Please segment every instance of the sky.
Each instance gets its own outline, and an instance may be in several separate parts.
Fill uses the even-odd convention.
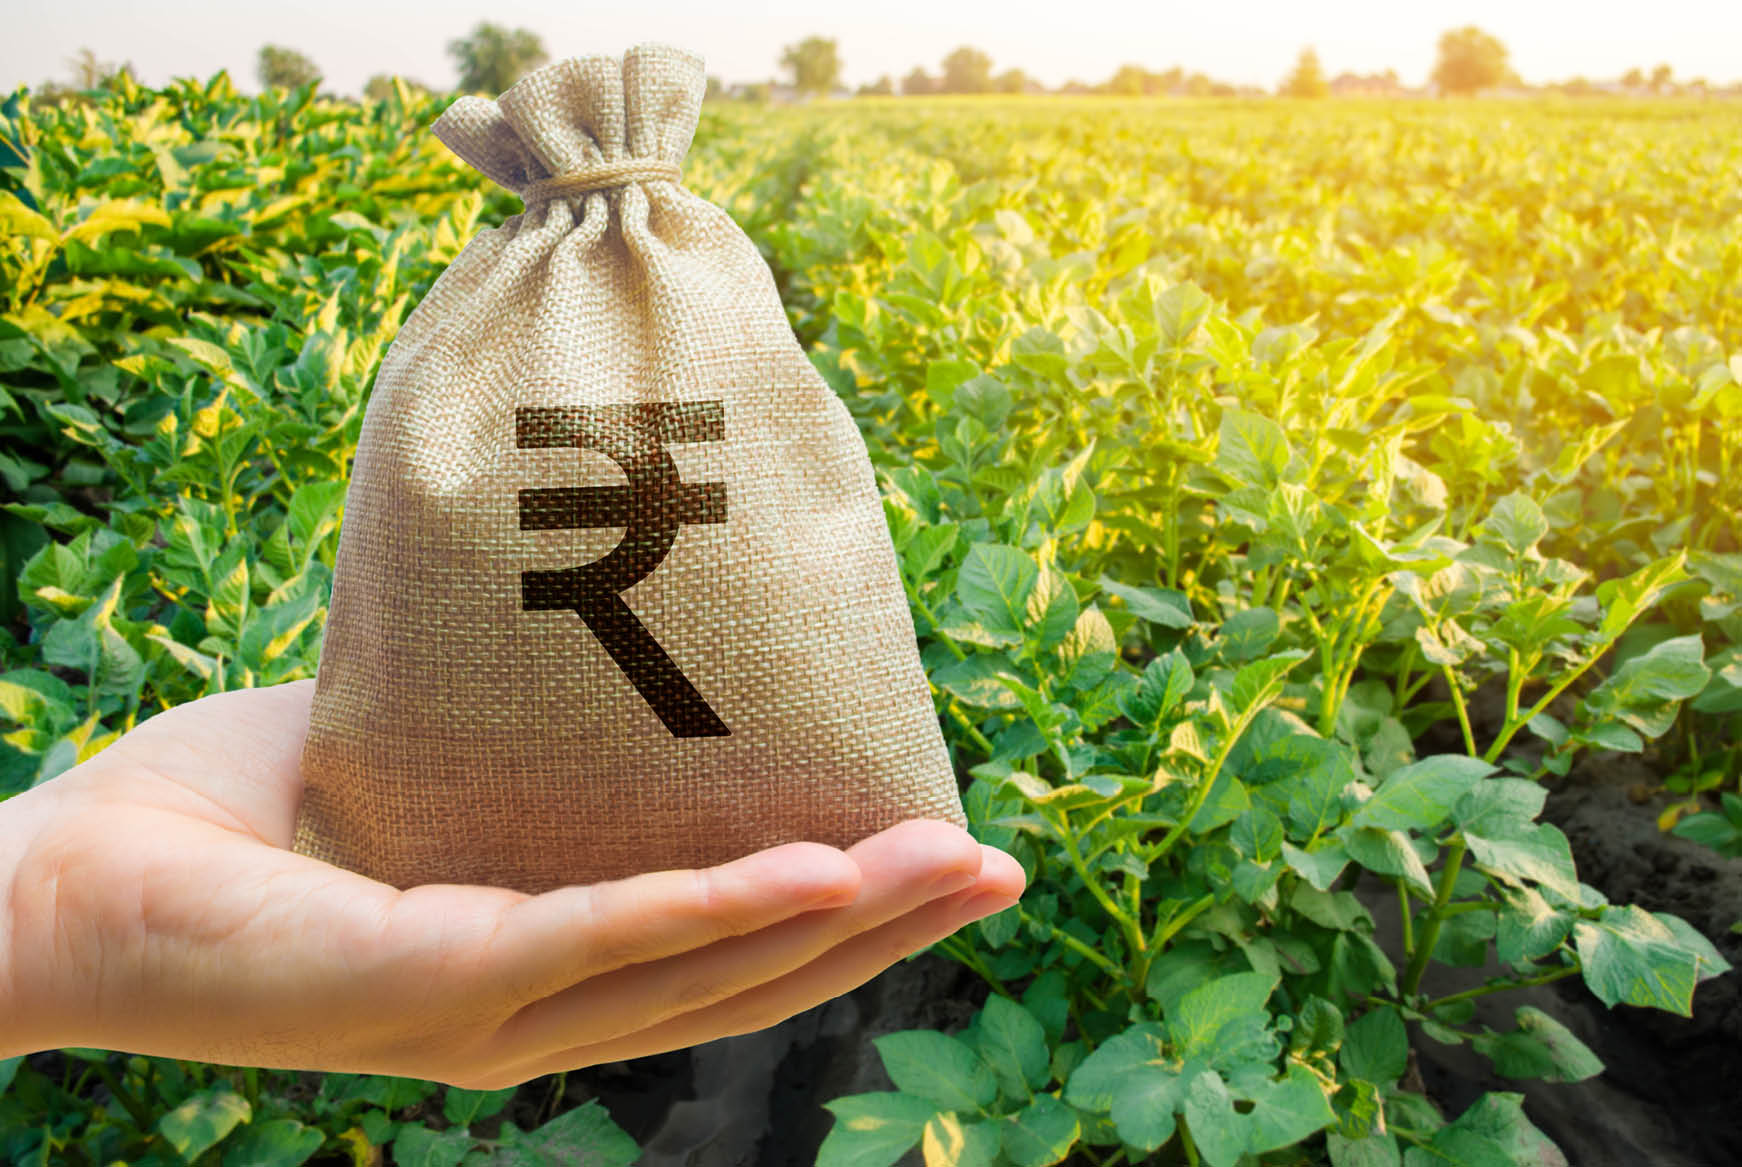
[[[0,54],[0,92],[68,76],[66,60],[84,46],[109,62],[130,61],[142,83],[159,86],[178,76],[206,77],[223,68],[243,91],[257,91],[255,63],[259,47],[269,42],[298,49],[318,64],[331,91],[357,95],[369,75],[395,72],[443,89],[458,77],[445,45],[485,19],[538,32],[553,58],[622,50],[638,42],[664,41],[702,53],[711,73],[730,83],[776,77],[781,48],[810,34],[836,38],[849,86],[905,73],[967,43],[990,54],[998,71],[1016,66],[1052,87],[1071,79],[1098,83],[1126,62],[1157,70],[1175,65],[1233,83],[1274,88],[1306,45],[1315,48],[1328,75],[1395,68],[1406,85],[1426,82],[1440,32],[1473,23],[1507,44],[1514,67],[1527,82],[1616,78],[1629,68],[1669,64],[1679,79],[1742,80],[1742,3],[1737,0],[1473,0],[1452,4],[1405,0],[1074,0],[877,0],[871,3],[770,0],[624,0],[584,3],[433,0],[156,0],[6,0]]]

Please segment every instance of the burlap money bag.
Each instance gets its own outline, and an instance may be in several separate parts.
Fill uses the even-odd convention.
[[[307,742],[295,849],[402,888],[428,882],[482,883],[533,892],[653,870],[708,865],[794,839],[845,846],[910,816],[963,820],[865,446],[851,417],[798,347],[759,251],[724,212],[683,188],[679,172],[696,126],[705,82],[700,58],[660,46],[569,60],[539,69],[496,99],[461,98],[434,123],[434,133],[461,158],[526,201],[524,212],[474,237],[411,314],[382,360],[353,464]]]

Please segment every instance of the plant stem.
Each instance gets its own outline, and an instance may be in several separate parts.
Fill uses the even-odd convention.
[[[1256,716],[1260,707],[1256,704],[1236,719],[1199,787],[1185,811],[1148,858],[1151,865],[1168,854],[1206,802],[1234,746]]]
[[[1209,908],[1215,903],[1215,895],[1207,894],[1167,921],[1164,926],[1159,920],[1149,947],[1150,952],[1158,952],[1190,922]],[[1148,960],[1144,961],[1146,974]]]
[[[1418,944],[1412,951],[1401,987],[1402,994],[1407,997],[1416,993],[1439,934],[1446,907],[1450,900],[1467,848],[1461,836],[1449,849],[1436,891],[1435,899],[1423,924]]]
[[[1191,1135],[1189,1128],[1183,1116],[1178,1121],[1178,1130],[1188,1163],[1192,1167],[1199,1167],[1200,1161],[1199,1154]]]
[[[1549,984],[1580,973],[1583,969],[1578,964],[1534,977],[1486,985],[1436,999],[1422,1006],[1422,1011],[1429,1011],[1453,1003],[1483,996],[1495,992],[1510,991],[1519,988]]]
[[[1140,921],[1127,914],[1088,869],[1082,858],[1075,839],[1066,825],[1059,829],[1058,836],[1070,865],[1092,895],[1125,934],[1133,960],[1140,960],[1145,952]]]
[[[1516,732],[1543,711],[1571,685],[1593,666],[1615,641],[1611,639],[1600,645],[1589,658],[1553,686],[1527,711],[1509,721],[1483,758],[1486,762],[1494,763]]]
[[[1049,938],[1056,940],[1072,951],[1082,956],[1115,980],[1126,982],[1126,971],[1101,953],[1090,947],[1077,938],[1059,929],[1049,921],[1039,921],[1019,908],[1024,925],[1038,924],[1049,934]]]
[[[1441,669],[1449,687],[1468,755],[1472,757],[1478,756],[1478,750],[1464,700],[1451,666],[1442,664]]]
[[[1399,877],[1394,880],[1398,895],[1403,951],[1414,952],[1413,926],[1412,911],[1406,881]]]
[[[978,955],[971,946],[957,936],[950,936],[935,946],[966,966],[977,975],[981,976],[999,995],[1015,998],[1000,979]]]
[[[95,1072],[116,1099],[133,1119],[138,1129],[143,1133],[149,1133],[155,1129],[150,1113],[123,1084],[105,1060],[91,1063]]]

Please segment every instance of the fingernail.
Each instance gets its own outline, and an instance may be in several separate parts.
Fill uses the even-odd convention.
[[[968,872],[957,869],[939,878],[932,886],[929,893],[933,899],[963,890],[973,885],[979,878],[979,872]]]
[[[968,921],[980,919],[1005,910],[1016,904],[1017,900],[1003,893],[990,892],[971,898],[962,905],[959,913]]]

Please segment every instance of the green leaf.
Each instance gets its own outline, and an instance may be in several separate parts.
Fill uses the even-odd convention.
[[[1240,484],[1269,489],[1279,482],[1291,458],[1291,451],[1282,429],[1277,423],[1259,414],[1233,408],[1224,410],[1219,427],[1218,447],[1214,464],[1216,469]]]
[[[1146,667],[1137,686],[1121,694],[1118,700],[1120,711],[1136,725],[1148,732],[1154,732],[1162,719],[1175,709],[1190,691],[1195,682],[1195,674],[1185,655],[1177,649],[1152,659]]]
[[[1170,1015],[1176,1008],[1180,998],[1210,979],[1232,972],[1245,970],[1245,963],[1239,954],[1229,951],[1218,951],[1204,940],[1189,940],[1172,943],[1151,963],[1146,979],[1145,992],[1157,1004],[1163,1015]]]
[[[54,722],[76,716],[77,698],[66,683],[53,674],[38,669],[22,669],[0,674],[0,716],[23,725]]]
[[[854,1095],[837,1098],[824,1104],[837,1120],[820,1147],[817,1161],[818,1167],[889,1167],[920,1140],[927,1124],[940,1111],[936,1103],[904,1094],[884,1092]]]
[[[1621,579],[1605,581],[1596,588],[1596,597],[1605,609],[1598,631],[1598,641],[1605,643],[1615,640],[1632,624],[1639,614],[1654,604],[1663,589],[1686,578],[1682,555],[1678,555],[1652,563]]]
[[[890,1078],[900,1092],[937,1103],[940,1110],[975,1111],[992,1103],[997,1096],[997,1080],[992,1069],[968,1046],[957,1038],[929,1030],[911,1030],[888,1034],[873,1040]]]
[[[1222,625],[1218,633],[1224,655],[1231,662],[1250,660],[1263,654],[1275,640],[1280,630],[1280,621],[1276,610],[1266,607],[1243,609],[1229,617]]]
[[[1462,755],[1434,755],[1393,771],[1370,799],[1359,807],[1350,818],[1355,825],[1383,830],[1428,831],[1445,821],[1457,802],[1472,791],[1485,776],[1494,772],[1495,767],[1479,760]]]
[[[1203,1162],[1212,1167],[1235,1167],[1246,1148],[1245,1126],[1235,1108],[1233,1099],[1221,1077],[1213,1071],[1206,1071],[1194,1077],[1187,1089],[1183,1110]]]
[[[1582,706],[1594,719],[1617,718],[1650,739],[1662,735],[1674,722],[1679,702],[1698,695],[1711,677],[1703,662],[1703,642],[1697,634],[1662,641],[1646,652],[1628,659],[1583,700]]]
[[[474,1145],[474,1141],[463,1129],[438,1132],[412,1122],[400,1125],[393,1139],[393,1160],[396,1167],[457,1167]]]
[[[1482,1097],[1452,1123],[1438,1130],[1428,1148],[1411,1148],[1405,1159],[1406,1167],[1445,1167],[1449,1163],[1462,1167],[1516,1167],[1527,1164],[1543,1167],[1566,1167],[1567,1159],[1523,1114],[1521,1094],[1489,1093]]]
[[[24,1063],[25,1055],[18,1055],[0,1060],[0,1097],[3,1097],[13,1081],[20,1066]]]
[[[1215,979],[1186,994],[1169,1017],[1167,1023],[1168,1032],[1183,1057],[1214,1056],[1218,1037],[1229,1021],[1256,1016],[1268,1019],[1265,1003],[1277,985],[1277,978],[1254,972],[1226,975]]]
[[[1027,601],[1025,626],[1029,631],[1035,643],[1042,647],[1052,647],[1064,641],[1078,623],[1080,608],[1075,591],[1063,574],[1056,568],[1048,566],[1041,570]]]
[[[1498,499],[1480,529],[1481,536],[1505,549],[1515,557],[1523,556],[1534,549],[1536,545],[1548,532],[1549,526],[1540,506],[1529,496],[1515,492]]]
[[[1502,838],[1519,831],[1529,829],[1529,825],[1542,810],[1548,793],[1540,784],[1516,778],[1498,777],[1479,782],[1457,802],[1452,811],[1452,819],[1461,830],[1490,838]]]
[[[1571,932],[1573,918],[1552,905],[1534,887],[1506,888],[1502,908],[1497,914],[1496,953],[1501,962],[1516,967],[1542,959],[1555,950]]]
[[[1047,1167],[1064,1159],[1076,1142],[1079,1134],[1078,1118],[1072,1109],[1051,1095],[1041,1094],[1030,1105],[1004,1120],[1002,1143],[1005,1156],[1017,1167]]]
[[[1006,1096],[1015,1099],[1028,1098],[1030,1090],[1042,1087],[1047,1083],[1050,1057],[1044,1030],[1040,1022],[1024,1007],[1002,996],[990,996],[979,1018],[977,1029],[980,1056],[993,1069]]]
[[[956,596],[965,608],[991,630],[1020,633],[1024,626],[1027,602],[1039,576],[1039,569],[1031,556],[1015,547],[981,543],[970,547],[957,577]]]
[[[1188,282],[1171,286],[1155,299],[1153,305],[1153,318],[1156,324],[1158,341],[1169,348],[1177,349],[1185,346],[1210,316],[1213,306],[1211,299],[1196,285]]]
[[[1431,897],[1434,893],[1425,865],[1406,835],[1399,831],[1347,826],[1337,832],[1352,859],[1363,867],[1383,875],[1402,877],[1425,896]]]
[[[160,206],[138,199],[104,201],[84,214],[79,222],[64,232],[64,239],[94,246],[98,240],[115,233],[134,232],[144,225],[170,226],[169,214]]]
[[[75,620],[59,620],[42,640],[42,660],[76,670],[88,676],[98,693],[131,696],[138,693],[144,674],[144,662],[138,651],[113,623],[126,577],[117,575],[101,595]]]
[[[1335,839],[1319,839],[1304,851],[1286,842],[1282,845],[1281,854],[1288,867],[1319,891],[1327,893],[1349,863],[1348,852],[1342,843]]]
[[[1142,1022],[1106,1040],[1076,1067],[1069,1077],[1064,1094],[1066,1101],[1082,1110],[1109,1114],[1122,1140],[1149,1152],[1158,1148],[1172,1138],[1175,1128],[1174,1112],[1184,1098],[1185,1082],[1180,1076],[1177,1063],[1166,1056],[1164,1033],[1159,1025]]]
[[[296,1167],[314,1156],[326,1140],[320,1130],[288,1117],[252,1122],[226,1144],[222,1158],[223,1167]],[[396,1145],[395,1163],[405,1163],[409,1161],[399,1155]]]
[[[1237,716],[1266,705],[1280,694],[1287,674],[1310,655],[1306,650],[1290,650],[1242,665],[1236,672],[1230,695],[1230,701]]]
[[[14,194],[9,191],[0,191],[0,231],[10,238],[29,237],[42,239],[58,246],[62,235],[49,220],[25,204]]]
[[[246,1099],[225,1084],[196,1092],[158,1120],[157,1130],[174,1149],[190,1162],[221,1141],[233,1130],[251,1117],[252,1109]]]
[[[309,548],[324,538],[327,533],[337,527],[347,488],[346,482],[310,482],[300,486],[292,493],[287,510],[287,518],[292,532],[303,549],[305,558]]]
[[[258,671],[283,656],[320,613],[320,596],[311,589],[298,598],[264,608],[257,608],[251,621],[244,630],[240,645],[241,658]]]
[[[1406,1026],[1393,1006],[1375,1006],[1345,1028],[1344,1040],[1339,1052],[1339,1061],[1346,1074],[1387,1088],[1400,1079],[1407,1069],[1408,1043]]]
[[[921,1149],[926,1167],[990,1167],[997,1160],[1001,1144],[999,1125],[991,1122],[963,1123],[955,1113],[945,1112],[933,1116],[925,1125],[921,1139]]]
[[[1317,1079],[1303,1065],[1291,1064],[1281,1080],[1262,1080],[1247,1092],[1253,1108],[1244,1116],[1246,1151],[1259,1153],[1291,1146],[1338,1120]]]
[[[556,1117],[521,1137],[515,1148],[524,1153],[530,1152],[537,1167],[569,1167],[578,1163],[588,1167],[630,1167],[641,1155],[640,1149],[632,1137],[620,1128],[597,1100],[593,1099]]]
[[[1506,838],[1490,839],[1466,832],[1465,837],[1471,856],[1478,868],[1515,887],[1536,883],[1569,900],[1578,899],[1578,881],[1568,841],[1558,828],[1550,824],[1535,824],[1522,829],[1515,829]]]
[[[1515,1013],[1517,1028],[1512,1033],[1499,1034],[1488,1031],[1472,1039],[1472,1047],[1492,1061],[1497,1072],[1508,1078],[1537,1078],[1561,1082],[1581,1081],[1601,1073],[1604,1067],[1600,1059],[1566,1027],[1547,1014],[1531,1006],[1520,1006]]]
[[[952,409],[956,389],[963,384],[981,375],[981,369],[972,361],[956,359],[928,361],[925,374],[926,394],[939,408],[947,412]]]
[[[1075,624],[1058,649],[1066,678],[1071,685],[1080,690],[1094,686],[1112,670],[1117,657],[1118,645],[1110,624],[1098,608],[1091,606],[1080,613]]]
[[[490,1117],[500,1112],[517,1091],[514,1087],[493,1091],[479,1091],[448,1087],[443,1103],[443,1115],[451,1125],[465,1127],[477,1119]]]
[[[1370,1135],[1361,1139],[1351,1140],[1334,1131],[1327,1135],[1327,1149],[1332,1167],[1402,1167],[1403,1160],[1395,1136],[1389,1133]]]
[[[1107,576],[1101,576],[1099,586],[1109,594],[1122,600],[1132,613],[1141,619],[1166,628],[1181,630],[1192,627],[1194,623],[1189,600],[1183,593],[1171,590],[1125,585]]]
[[[948,663],[932,672],[929,677],[934,685],[973,707],[987,709],[1019,709],[1021,703],[1015,692],[1004,682],[1004,678],[1017,681],[1017,675],[1003,658],[987,654],[975,654]]]
[[[1692,996],[1699,979],[1700,955],[1683,945],[1669,928],[1641,907],[1608,907],[1598,921],[1580,920],[1574,926],[1574,939],[1587,987],[1609,1007],[1618,1002],[1661,1009],[1690,1017]]]

